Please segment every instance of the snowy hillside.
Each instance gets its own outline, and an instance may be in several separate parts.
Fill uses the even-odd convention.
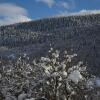
[[[0,100],[17,100],[15,99],[22,100],[100,100],[100,71],[99,73],[100,67],[100,14],[92,14],[88,15],[74,16],[60,17],[50,18],[33,21],[11,25],[5,26],[0,26],[0,90],[1,88],[0,95]]]

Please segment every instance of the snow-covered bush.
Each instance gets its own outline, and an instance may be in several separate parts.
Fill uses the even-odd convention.
[[[3,100],[6,100],[10,98],[21,100],[25,99],[28,100],[52,100],[91,100],[89,99],[90,95],[90,91],[92,91],[96,88],[100,87],[100,79],[95,77],[95,76],[89,74],[87,70],[87,68],[83,63],[82,61],[77,62],[76,65],[74,62],[72,65],[72,62],[77,55],[78,54],[71,54],[69,55],[67,51],[60,52],[59,50],[55,50],[52,48],[48,51],[48,55],[44,57],[38,58],[32,60],[30,57],[25,54],[22,56],[18,56],[18,58],[14,61],[9,60],[8,63],[4,63],[1,59],[0,64],[1,64],[0,71],[0,88],[1,92],[0,95],[2,94],[1,98],[6,98]]]
[[[44,76],[41,87],[42,96],[44,96],[48,99],[53,100],[66,100],[70,98],[71,100],[72,98],[72,96],[79,95],[77,92],[77,87],[78,89],[80,83],[81,86],[82,84],[86,82],[86,78],[84,74],[86,74],[87,73],[86,68],[81,61],[76,64],[76,66],[71,66],[71,60],[72,62],[73,58],[77,56],[77,54],[68,55],[67,51],[64,51],[63,55],[61,57],[60,51],[56,50],[53,50],[52,47],[50,51],[49,49],[49,55],[46,57],[41,57],[41,58],[39,62],[39,64],[44,70],[43,76]],[[81,88],[83,86],[80,87]]]

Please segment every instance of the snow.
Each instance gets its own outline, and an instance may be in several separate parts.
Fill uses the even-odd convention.
[[[58,80],[61,81],[63,80],[61,76]]]
[[[55,72],[51,75],[54,77],[60,76],[59,75],[59,73]]]
[[[13,54],[12,54],[8,56],[8,58],[13,59],[15,59],[17,57]]]
[[[63,71],[62,74],[66,77],[67,76],[67,72],[65,71]]]
[[[22,100],[26,98],[27,94],[23,93],[18,96],[18,100]]]
[[[82,78],[82,77],[81,73],[77,70],[74,70],[74,71],[70,73],[68,79],[69,79],[75,83],[77,84]]]
[[[94,81],[92,80],[88,80],[87,83],[87,87],[89,88],[93,88],[94,84]]]
[[[41,57],[41,61],[47,62],[45,61],[49,62],[50,60],[50,59],[45,57]]]
[[[100,79],[96,79],[95,82],[96,86],[100,87]]]
[[[96,79],[91,79],[87,81],[87,87],[89,88],[93,88],[100,87],[100,79],[98,78],[94,78]]]
[[[49,81],[45,82],[49,85],[50,85],[50,82]]]
[[[59,56],[59,51],[57,49],[54,54],[53,52],[52,55],[52,56],[56,58],[60,57]]]

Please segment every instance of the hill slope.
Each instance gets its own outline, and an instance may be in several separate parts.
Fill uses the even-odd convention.
[[[70,51],[74,52],[78,54],[78,60],[83,60],[83,61],[88,64],[86,65],[92,68],[94,72],[100,75],[98,69],[100,69],[100,26],[100,14],[94,14],[92,15],[77,16],[61,17],[55,18],[43,19],[35,21],[23,23],[19,23],[14,25],[2,26],[0,28],[0,55],[3,56],[8,56],[12,54],[16,55],[17,54],[22,53],[26,53],[33,56],[34,57],[46,54],[49,48],[50,48],[50,44],[51,44],[53,48],[59,49],[61,50],[66,49]]]

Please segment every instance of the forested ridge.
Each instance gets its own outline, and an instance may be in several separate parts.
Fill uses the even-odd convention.
[[[54,18],[42,19],[34,21],[27,22],[23,23],[13,24],[15,25],[1,26],[0,29],[0,42],[1,40],[0,45],[3,46],[11,46],[9,47],[18,46],[21,44],[25,45],[31,43],[41,42],[45,42],[46,40],[46,39],[51,41],[55,40],[53,38],[59,37],[57,38],[63,38],[67,39],[67,37],[69,37],[74,34],[76,33],[80,34],[82,34],[77,32],[83,28],[84,28],[84,33],[85,31],[85,26],[86,28],[91,27],[96,27],[94,26],[98,27],[100,24],[100,16],[99,14],[93,15],[76,16],[60,17]],[[76,30],[73,30],[74,29]]]

